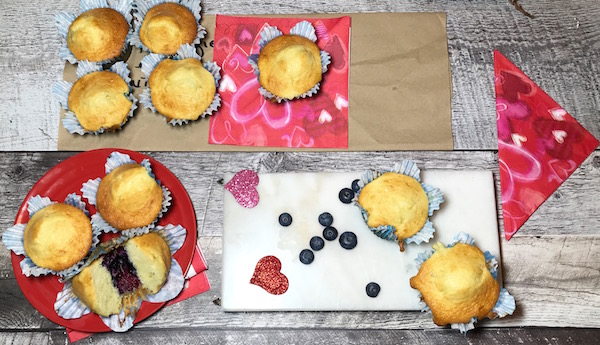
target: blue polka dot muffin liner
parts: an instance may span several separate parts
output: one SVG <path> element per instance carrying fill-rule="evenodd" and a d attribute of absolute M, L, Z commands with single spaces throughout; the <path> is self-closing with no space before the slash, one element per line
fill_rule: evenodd
<path fill-rule="evenodd" d="M 147 80 L 149 79 L 151 74 L 158 64 L 162 61 L 169 58 L 165 55 L 155 54 L 149 54 L 142 59 L 141 64 L 141 69 Z M 189 58 L 193 58 L 202 61 L 200 56 L 192 45 L 186 44 L 180 47 L 177 53 L 173 58 L 175 60 L 181 60 Z M 167 116 L 158 112 L 152 102 L 151 91 L 150 87 L 145 88 L 140 96 L 140 102 L 145 108 L 149 108 L 153 112 L 162 115 L 167 121 Z M 217 90 L 211 103 L 208 107 L 198 118 L 199 119 L 213 114 L 217 111 L 221 104 L 221 99 Z M 220 72 L 221 68 L 214 62 L 204 62 L 203 67 L 210 72 L 214 78 L 216 87 L 218 90 L 219 81 L 221 78 Z M 174 126 L 187 124 L 192 120 L 176 119 L 171 119 L 168 123 Z"/>
<path fill-rule="evenodd" d="M 167 3 L 172 3 L 181 5 L 188 9 L 193 15 L 196 20 L 197 28 L 197 33 L 193 42 L 193 44 L 200 44 L 202 39 L 206 36 L 206 29 L 201 25 L 199 23 L 201 19 L 201 1 L 199 0 L 137 0 L 134 5 L 135 10 L 133 14 L 134 22 L 134 31 L 128 40 L 130 44 L 148 52 L 153 53 L 150 48 L 143 44 L 140 37 L 140 31 L 145 16 L 150 9 L 160 4 Z"/>
<path fill-rule="evenodd" d="M 2 241 L 8 249 L 19 255 L 23 255 L 26 257 L 19 263 L 23 274 L 28 277 L 32 276 L 37 277 L 51 274 L 58 276 L 61 281 L 70 275 L 78 273 L 81 269 L 86 259 L 95 249 L 99 245 L 101 230 L 92 228 L 92 241 L 90 249 L 86 257 L 74 265 L 62 271 L 55 271 L 50 269 L 37 266 L 26 254 L 24 246 L 24 234 L 27 223 L 22 224 L 16 224 L 5 231 L 2 237 Z M 30 220 L 34 214 L 48 206 L 58 203 L 49 198 L 37 195 L 30 198 L 27 203 L 27 207 Z M 81 196 L 71 192 L 65 199 L 64 203 L 75 207 L 81 210 L 89 217 L 89 213 L 86 208 L 86 204 L 82 200 Z"/>
<path fill-rule="evenodd" d="M 133 32 L 131 25 L 133 18 L 132 14 L 133 4 L 133 0 L 80 0 L 80 15 L 90 10 L 98 8 L 111 8 L 123 15 L 130 28 L 122 50 L 122 55 L 124 54 L 127 48 Z M 55 23 L 61 38 L 61 46 L 59 50 L 59 54 L 62 60 L 67 61 L 72 64 L 78 63 L 79 62 L 68 47 L 67 42 L 68 29 L 78 16 L 67 12 L 59 12 L 55 17 Z M 109 63 L 119 58 L 115 58 L 101 61 L 100 63 Z"/>
<path fill-rule="evenodd" d="M 62 107 L 66 112 L 62 121 L 63 127 L 72 134 L 80 134 L 78 135 L 92 134 L 97 135 L 105 132 L 107 128 L 101 128 L 97 131 L 89 131 L 83 128 L 76 116 L 68 107 L 68 98 L 74 83 L 65 81 L 61 81 L 54 84 L 52 91 L 54 96 L 59 102 Z M 79 63 L 77 69 L 77 80 L 88 74 L 99 71 L 105 71 L 101 64 L 93 63 L 86 60 Z M 125 62 L 117 62 L 107 70 L 118 75 L 129 85 L 131 80 L 129 76 L 130 71 Z M 137 100 L 132 92 L 131 86 L 129 86 L 129 92 L 127 97 L 132 103 L 129 114 L 121 124 L 119 130 L 134 114 L 134 110 L 137 109 Z"/>
<path fill-rule="evenodd" d="M 353 202 L 361 211 L 365 224 L 368 220 L 369 214 L 358 202 L 358 198 L 364 186 L 386 173 L 391 172 L 405 175 L 416 179 L 422 186 L 428 198 L 428 216 L 432 216 L 435 210 L 439 210 L 440 206 L 444 201 L 443 194 L 440 189 L 421 182 L 420 174 L 420 170 L 414 162 L 410 160 L 405 160 L 400 163 L 395 164 L 393 168 L 389 169 L 373 170 L 365 172 L 361 177 L 358 183 L 359 188 L 355 195 Z M 429 241 L 433 237 L 435 230 L 431 221 L 427 218 L 423 227 L 414 235 L 404 240 L 406 244 L 412 243 L 419 244 Z M 396 233 L 395 235 L 396 228 L 390 225 L 383 225 L 376 227 L 368 227 L 372 232 L 379 237 L 391 241 L 399 242 Z"/>
<path fill-rule="evenodd" d="M 313 25 L 307 21 L 301 21 L 292 28 L 289 33 L 291 35 L 296 35 L 304 37 L 315 43 L 317 40 L 316 31 Z M 259 47 L 260 45 L 260 52 L 268 42 L 284 34 L 275 26 L 266 25 L 260 34 Z M 277 96 L 268 91 L 264 87 L 260 86 L 259 89 L 259 93 L 267 99 L 275 100 L 279 103 L 291 100 L 291 99 Z M 331 62 L 331 58 L 328 52 L 320 50 L 320 54 L 322 70 L 322 75 L 328 70 L 328 66 Z M 251 54 L 248 58 L 248 62 L 252 67 L 257 78 L 261 75 L 258 66 L 258 59 L 260 54 Z M 305 98 L 310 97 L 316 94 L 320 88 L 320 81 L 308 91 L 292 99 Z"/>
<path fill-rule="evenodd" d="M 155 182 L 161 187 L 163 195 L 162 203 L 162 207 L 156 219 L 150 224 L 143 227 L 128 229 L 120 231 L 111 225 L 101 216 L 99 212 L 95 213 L 91 218 L 92 227 L 102 232 L 115 233 L 121 232 L 122 234 L 135 233 L 143 233 L 155 227 L 156 222 L 167 212 L 171 204 L 172 200 L 171 194 L 167 187 L 162 185 L 160 181 L 156 179 L 152 171 L 151 165 L 148 159 L 144 159 L 139 164 L 143 166 L 151 177 L 157 181 Z M 105 172 L 107 175 L 116 168 L 125 164 L 137 164 L 139 163 L 131 159 L 129 155 L 115 151 L 110 154 L 105 165 Z M 102 178 L 97 178 L 89 180 L 83 184 L 81 190 L 83 197 L 87 199 L 90 204 L 96 206 L 96 196 Z"/>
<path fill-rule="evenodd" d="M 516 308 L 515 298 L 504 288 L 501 288 L 498 299 L 492 311 L 496 316 L 495 318 L 502 318 L 513 313 Z M 498 278 L 498 262 L 494 256 L 489 251 L 485 251 L 484 254 L 487 268 L 496 281 Z M 452 242 L 445 247 L 450 248 L 459 243 L 467 244 L 473 246 L 475 241 L 469 234 L 460 231 L 454 238 Z M 461 323 L 451 324 L 451 329 L 459 329 L 463 334 L 475 328 L 475 324 L 478 320 L 477 317 L 473 317 L 468 323 Z M 415 260 L 417 266 L 417 270 L 419 270 L 422 264 L 433 255 L 434 251 L 432 248 L 424 252 L 419 254 Z M 417 296 L 421 299 L 420 303 L 423 312 L 431 312 L 429 306 L 424 302 L 421 293 Z"/>
<path fill-rule="evenodd" d="M 187 230 L 180 225 L 170 225 L 160 226 L 142 231 L 123 233 L 118 237 L 101 244 L 86 261 L 84 267 L 90 265 L 94 260 L 120 246 L 130 239 L 151 232 L 158 234 L 168 243 L 172 258 L 171 266 L 166 283 L 155 295 L 145 295 L 142 299 L 141 294 L 133 295 L 132 303 L 123 307 L 119 314 L 111 315 L 107 317 L 99 316 L 105 325 L 115 332 L 124 332 L 131 328 L 143 300 L 154 303 L 160 303 L 168 301 L 176 297 L 183 289 L 185 280 L 182 268 L 173 256 L 182 246 L 187 235 Z M 69 276 L 69 280 L 58 294 L 54 306 L 56 313 L 64 319 L 76 319 L 88 314 L 92 311 L 74 294 L 70 280 L 75 274 Z"/>

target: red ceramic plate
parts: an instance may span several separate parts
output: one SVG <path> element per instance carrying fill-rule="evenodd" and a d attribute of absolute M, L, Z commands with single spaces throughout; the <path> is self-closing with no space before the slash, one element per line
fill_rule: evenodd
<path fill-rule="evenodd" d="M 187 229 L 187 235 L 183 246 L 175 253 L 174 257 L 181 266 L 185 274 L 189 266 L 194 252 L 197 236 L 196 219 L 194 210 L 190 199 L 186 191 L 175 175 L 164 166 L 152 158 L 134 151 L 119 149 L 100 149 L 81 153 L 69 158 L 52 168 L 34 185 L 25 198 L 16 217 L 15 223 L 26 223 L 29 219 L 27 208 L 27 202 L 29 198 L 36 195 L 47 196 L 53 201 L 63 202 L 67 195 L 74 192 L 81 196 L 80 189 L 83 183 L 91 179 L 105 176 L 104 166 L 107 158 L 112 152 L 117 151 L 128 154 L 131 158 L 139 163 L 146 158 L 150 160 L 152 169 L 157 179 L 171 191 L 173 200 L 168 212 L 159 220 L 158 225 L 179 224 Z M 12 254 L 13 269 L 18 283 L 25 296 L 34 307 L 47 318 L 56 323 L 69 328 L 86 332 L 105 332 L 110 330 L 102 321 L 98 315 L 91 313 L 78 319 L 67 320 L 58 316 L 54 310 L 54 304 L 58 292 L 62 290 L 64 284 L 59 282 L 56 276 L 32 277 L 27 277 L 22 274 L 20 264 L 24 256 Z M 157 303 L 143 302 L 134 323 L 140 322 L 160 309 L 166 303 Z M 96 212 L 94 206 L 88 205 L 90 216 Z"/>

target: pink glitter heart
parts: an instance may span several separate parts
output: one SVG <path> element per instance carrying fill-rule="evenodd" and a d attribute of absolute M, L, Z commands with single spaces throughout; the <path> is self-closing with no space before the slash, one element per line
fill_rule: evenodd
<path fill-rule="evenodd" d="M 246 208 L 253 208 L 259 203 L 259 194 L 256 188 L 259 182 L 259 177 L 256 172 L 249 170 L 242 170 L 237 173 L 234 176 L 231 180 L 224 185 L 225 188 L 231 192 L 237 202 L 242 206 Z"/>

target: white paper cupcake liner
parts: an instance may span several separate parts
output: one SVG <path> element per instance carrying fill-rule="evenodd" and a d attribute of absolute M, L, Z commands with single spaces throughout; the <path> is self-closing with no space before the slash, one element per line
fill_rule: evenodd
<path fill-rule="evenodd" d="M 62 291 L 58 293 L 54 307 L 58 315 L 66 319 L 73 319 L 78 318 L 92 311 L 81 302 L 77 296 L 73 293 L 71 284 L 67 281 Z M 166 284 L 155 294 L 146 296 L 144 300 L 154 303 L 160 303 L 168 301 L 176 297 L 182 291 L 185 280 L 182 269 L 178 262 L 172 258 L 171 265 Z M 126 331 L 133 326 L 133 321 L 141 305 L 142 299 L 137 297 L 135 304 L 128 309 L 127 313 L 124 309 L 117 315 L 112 315 L 108 317 L 101 317 L 102 321 L 112 330 L 116 332 L 121 332 Z M 158 227 L 144 233 L 152 231 L 162 236 L 168 244 L 172 256 L 180 249 L 184 242 L 187 235 L 186 229 L 179 225 L 174 225 L 170 224 L 163 227 Z M 143 234 L 137 233 L 129 232 L 128 234 L 124 234 L 108 243 L 104 243 L 86 262 L 86 266 L 90 264 L 99 257 L 109 252 L 132 238 Z"/>
<path fill-rule="evenodd" d="M 81 135 L 88 134 L 92 134 L 96 135 L 104 133 L 107 129 L 101 128 L 97 131 L 88 131 L 82 126 L 74 113 L 68 108 L 68 97 L 74 83 L 61 81 L 54 84 L 52 90 L 53 95 L 58 101 L 62 108 L 66 110 L 65 116 L 62 121 L 64 128 L 68 130 L 71 134 L 77 134 Z M 78 79 L 90 73 L 104 70 L 101 64 L 89 62 L 88 60 L 79 62 L 76 73 Z M 130 71 L 125 63 L 121 61 L 112 65 L 108 70 L 118 75 L 129 85 L 131 80 L 129 76 Z M 133 117 L 135 109 L 137 109 L 137 100 L 132 92 L 131 87 L 129 87 L 129 93 L 126 97 L 133 103 L 126 118 L 120 125 L 121 128 L 127 122 L 129 118 Z"/>
<path fill-rule="evenodd" d="M 129 38 L 128 42 L 132 45 L 142 49 L 142 50 L 153 53 L 141 40 L 140 35 L 140 31 L 144 18 L 149 10 L 153 7 L 160 4 L 169 2 L 181 5 L 187 8 L 193 15 L 196 20 L 197 28 L 197 34 L 193 42 L 193 45 L 200 44 L 202 39 L 206 36 L 206 29 L 201 25 L 199 23 L 201 19 L 201 0 L 195 0 L 137 0 L 134 5 L 135 10 L 133 14 L 134 22 L 134 29 L 133 33 Z"/>
<path fill-rule="evenodd" d="M 62 271 L 54 271 L 50 269 L 37 266 L 26 254 L 24 247 L 24 232 L 27 224 L 17 224 L 7 229 L 1 239 L 8 249 L 19 255 L 24 255 L 25 257 L 20 263 L 22 273 L 27 277 L 32 276 L 36 277 L 44 275 L 53 274 L 59 276 L 59 280 L 64 280 L 66 276 L 70 275 L 80 270 L 84 264 L 87 257 L 93 252 L 100 242 L 100 236 L 101 232 L 92 228 L 92 241 L 90 249 L 86 257 L 74 265 Z M 28 200 L 28 212 L 30 218 L 37 212 L 48 206 L 56 203 L 47 197 L 43 197 L 36 195 Z M 72 192 L 65 198 L 64 203 L 75 207 L 83 211 L 89 218 L 89 213 L 86 208 L 86 204 L 82 200 L 80 196 Z"/>
<path fill-rule="evenodd" d="M 90 313 L 92 311 L 82 304 L 78 298 L 73 294 L 72 290 L 72 286 L 70 282 L 66 282 L 62 290 L 58 294 L 56 300 L 54 304 L 54 308 L 59 316 L 65 319 L 74 319 L 79 318 Z"/>
<path fill-rule="evenodd" d="M 369 183 L 388 172 L 393 172 L 405 175 L 416 179 L 422 186 L 428 198 L 428 216 L 432 216 L 434 211 L 439 210 L 441 203 L 444 203 L 443 194 L 439 189 L 421 182 L 420 174 L 420 170 L 414 162 L 410 160 L 405 160 L 400 163 L 396 163 L 393 168 L 389 169 L 374 170 L 366 171 L 361 177 L 358 183 L 359 189 L 355 194 L 353 202 L 359 208 L 366 223 L 369 217 L 368 213 L 358 202 L 358 198 L 363 188 Z M 423 242 L 428 242 L 433 236 L 435 229 L 431 221 L 427 219 L 423 227 L 414 235 L 404 240 L 406 244 L 412 243 L 419 244 Z M 372 232 L 379 237 L 388 240 L 397 242 L 398 238 L 395 232 L 396 229 L 390 225 L 384 225 L 376 227 L 368 227 Z"/>
<path fill-rule="evenodd" d="M 492 310 L 496 317 L 502 318 L 508 315 L 512 315 L 516 307 L 515 299 L 505 288 L 501 288 L 498 300 L 496 304 Z"/>
<path fill-rule="evenodd" d="M 501 318 L 512 314 L 516 307 L 515 301 L 514 297 L 510 295 L 506 289 L 502 288 L 501 287 L 498 299 L 491 312 L 496 316 L 492 318 Z M 497 275 L 498 263 L 495 257 L 489 251 L 485 251 L 484 254 L 487 268 L 494 278 L 497 279 Z M 452 242 L 445 247 L 450 248 L 458 243 L 462 243 L 470 245 L 474 245 L 474 239 L 468 234 L 460 231 L 454 238 Z M 474 324 L 478 321 L 477 317 L 473 317 L 468 323 L 463 323 L 451 324 L 451 329 L 459 329 L 461 333 L 465 333 L 470 330 L 474 329 Z M 422 264 L 433 255 L 434 250 L 427 250 L 417 255 L 415 261 L 418 271 Z M 419 293 L 417 297 L 421 298 L 420 303 L 423 312 L 430 312 L 430 308 L 422 299 L 422 294 Z"/>
<path fill-rule="evenodd" d="M 145 168 L 150 176 L 160 185 L 163 195 L 161 209 L 157 217 L 152 223 L 145 226 L 136 228 L 122 230 L 135 233 L 138 232 L 145 232 L 155 227 L 156 222 L 168 211 L 172 201 L 171 193 L 166 186 L 162 185 L 159 179 L 158 181 L 152 170 L 151 165 L 148 159 L 144 159 L 139 164 Z M 138 163 L 129 157 L 129 155 L 114 151 L 109 156 L 105 164 L 105 173 L 108 174 L 118 167 L 125 164 Z M 83 197 L 87 199 L 90 204 L 96 206 L 97 202 L 96 198 L 98 189 L 102 178 L 97 178 L 89 180 L 82 185 L 81 190 Z M 112 233 L 117 233 L 120 231 L 108 223 L 98 212 L 91 217 L 91 223 L 93 228 L 101 232 Z"/>
<path fill-rule="evenodd" d="M 131 25 L 133 18 L 131 13 L 133 8 L 133 0 L 80 0 L 80 15 L 90 10 L 97 8 L 112 8 L 123 15 L 129 26 L 129 31 L 122 50 L 123 54 L 126 50 L 129 42 L 133 33 L 133 29 Z M 67 43 L 67 37 L 69 28 L 77 16 L 66 12 L 58 12 L 55 17 L 55 24 L 61 39 L 61 46 L 59 49 L 59 54 L 62 60 L 67 61 L 72 64 L 78 63 L 79 62 L 69 49 Z M 100 61 L 98 63 L 109 63 L 119 58 L 115 57 L 116 58 Z"/>
<path fill-rule="evenodd" d="M 129 155 L 117 151 L 113 151 L 109 156 L 105 164 L 105 174 L 109 174 L 111 172 L 115 169 L 125 164 L 139 164 L 145 167 L 148 172 L 152 178 L 156 178 L 151 168 L 150 163 L 148 158 L 144 159 L 139 163 L 132 159 L 131 159 Z"/>
<path fill-rule="evenodd" d="M 290 35 L 296 35 L 304 37 L 316 43 L 317 37 L 314 26 L 308 21 L 301 21 L 294 26 L 290 31 Z M 259 52 L 263 49 L 265 45 L 275 38 L 284 35 L 276 26 L 271 26 L 267 25 L 263 29 L 260 34 L 259 44 L 260 48 Z M 276 96 L 262 86 L 259 87 L 259 93 L 267 99 L 275 100 L 279 103 L 290 100 L 292 99 Z M 324 73 L 328 70 L 328 66 L 331 62 L 331 58 L 328 52 L 320 50 L 321 64 L 322 68 L 321 72 Z M 255 75 L 259 78 L 260 74 L 258 66 L 258 59 L 260 54 L 252 54 L 248 56 L 248 62 L 254 70 Z M 293 99 L 297 99 L 310 97 L 317 93 L 320 88 L 320 83 L 318 83 L 308 91 L 300 95 L 293 98 Z"/>
<path fill-rule="evenodd" d="M 217 111 L 221 104 L 221 99 L 218 90 L 219 81 L 221 78 L 220 72 L 221 68 L 214 62 L 203 62 L 203 67 L 213 75 L 215 81 L 216 91 L 213 100 L 206 110 L 199 116 L 197 120 L 213 114 Z M 148 81 L 152 72 L 160 62 L 168 58 L 166 55 L 153 54 L 149 54 L 142 59 L 141 64 L 141 69 Z M 181 60 L 189 58 L 194 58 L 201 61 L 201 56 L 197 54 L 196 49 L 191 45 L 187 44 L 181 46 L 173 58 L 175 60 Z M 151 94 L 151 88 L 145 88 L 140 96 L 140 102 L 144 107 L 149 109 L 153 112 L 162 115 L 166 122 L 167 116 L 159 112 L 152 103 Z M 174 126 L 187 124 L 193 120 L 173 119 L 167 122 Z"/>
<path fill-rule="evenodd" d="M 103 323 L 113 331 L 116 332 L 125 332 L 133 327 L 133 322 L 141 305 L 142 300 L 138 298 L 135 305 L 129 306 L 129 311 L 127 312 L 123 308 L 119 315 L 112 315 L 108 317 L 101 316 Z"/>
<path fill-rule="evenodd" d="M 169 246 L 171 253 L 177 252 L 182 246 L 185 241 L 187 234 L 187 230 L 180 225 L 175 225 L 169 224 L 165 226 L 157 226 L 151 229 L 143 230 L 141 229 L 137 230 L 133 229 L 124 231 L 122 233 L 124 240 L 145 234 L 151 232 L 155 232 L 163 237 Z"/>

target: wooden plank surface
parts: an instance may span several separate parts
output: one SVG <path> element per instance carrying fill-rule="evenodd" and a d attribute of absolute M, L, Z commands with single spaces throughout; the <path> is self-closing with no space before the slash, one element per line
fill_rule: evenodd
<path fill-rule="evenodd" d="M 367 344 L 388 345 L 414 344 L 431 345 L 466 344 L 522 344 L 543 345 L 566 344 L 594 344 L 600 334 L 600 329 L 584 329 L 574 334 L 571 329 L 536 328 L 532 329 L 489 329 L 472 332 L 466 336 L 447 330 L 346 330 L 267 330 L 226 330 L 215 328 L 201 330 L 193 329 L 171 330 L 136 330 L 123 334 L 107 333 L 95 335 L 81 343 L 108 344 L 133 344 L 162 345 L 166 343 L 181 344 L 208 344 L 212 345 L 229 344 L 307 344 L 322 345 L 334 343 L 339 344 Z M 41 345 L 65 343 L 64 331 L 47 331 L 45 332 L 7 332 L 0 334 L 0 340 L 5 344 L 30 344 Z"/>
<path fill-rule="evenodd" d="M 411 312 L 225 313 L 213 301 L 220 297 L 222 206 L 223 188 L 216 182 L 225 174 L 247 168 L 262 172 L 288 172 L 353 171 L 389 165 L 406 158 L 414 159 L 424 169 L 485 169 L 494 172 L 497 197 L 499 201 L 498 163 L 492 73 L 492 49 L 499 49 L 553 97 L 594 135 L 600 137 L 600 51 L 600 7 L 597 0 L 551 1 L 520 0 L 522 6 L 537 17 L 532 20 L 516 11 L 506 0 L 439 1 L 415 0 L 360 1 L 356 0 L 287 0 L 272 2 L 222 0 L 202 2 L 205 13 L 244 14 L 281 13 L 447 11 L 448 46 L 453 82 L 452 119 L 456 152 L 232 153 L 148 153 L 173 171 L 187 188 L 197 213 L 199 240 L 210 266 L 208 274 L 213 288 L 208 292 L 164 309 L 124 334 L 109 333 L 92 336 L 93 343 L 201 343 L 212 344 L 239 343 L 272 344 L 291 343 L 404 344 L 504 344 L 521 343 L 544 344 L 594 344 L 600 335 L 600 202 L 600 151 L 594 152 L 582 165 L 540 208 L 511 241 L 506 242 L 500 232 L 505 287 L 516 297 L 518 307 L 514 316 L 500 320 L 481 322 L 482 327 L 466 336 L 436 327 L 428 314 Z M 64 64 L 58 57 L 59 40 L 53 22 L 56 11 L 78 11 L 78 1 L 31 2 L 19 0 L 0 2 L 0 103 L 3 107 L 0 128 L 0 151 L 54 151 L 56 147 L 59 105 L 51 95 L 51 84 L 61 79 Z M 0 244 L 0 344 L 53 344 L 67 342 L 64 329 L 46 319 L 28 303 L 16 282 L 8 251 Z M 47 170 L 74 153 L 64 152 L 0 152 L 0 234 L 13 223 L 18 208 L 29 189 Z"/>
<path fill-rule="evenodd" d="M 492 149 L 497 148 L 492 77 L 493 71 L 492 50 L 498 49 L 510 58 L 578 120 L 595 136 L 600 136 L 599 106 L 600 102 L 600 69 L 596 62 L 600 60 L 600 8 L 596 0 L 576 0 L 565 2 L 546 0 L 523 0 L 519 2 L 537 18 L 531 20 L 518 12 L 506 0 L 446 1 L 407 0 L 357 1 L 338 0 L 330 1 L 291 0 L 271 2 L 225 0 L 203 2 L 205 13 L 244 14 L 276 13 L 283 14 L 335 12 L 383 12 L 438 11 L 447 12 L 448 45 L 453 83 L 452 122 L 456 149 Z M 51 85 L 61 79 L 64 63 L 58 58 L 59 38 L 53 23 L 55 13 L 61 10 L 75 12 L 78 8 L 76 0 L 61 0 L 49 2 L 19 1 L 0 1 L 0 74 L 4 77 L 0 87 L 0 102 L 3 106 L 3 122 L 0 126 L 0 150 L 56 150 L 59 104 L 51 95 Z"/>

